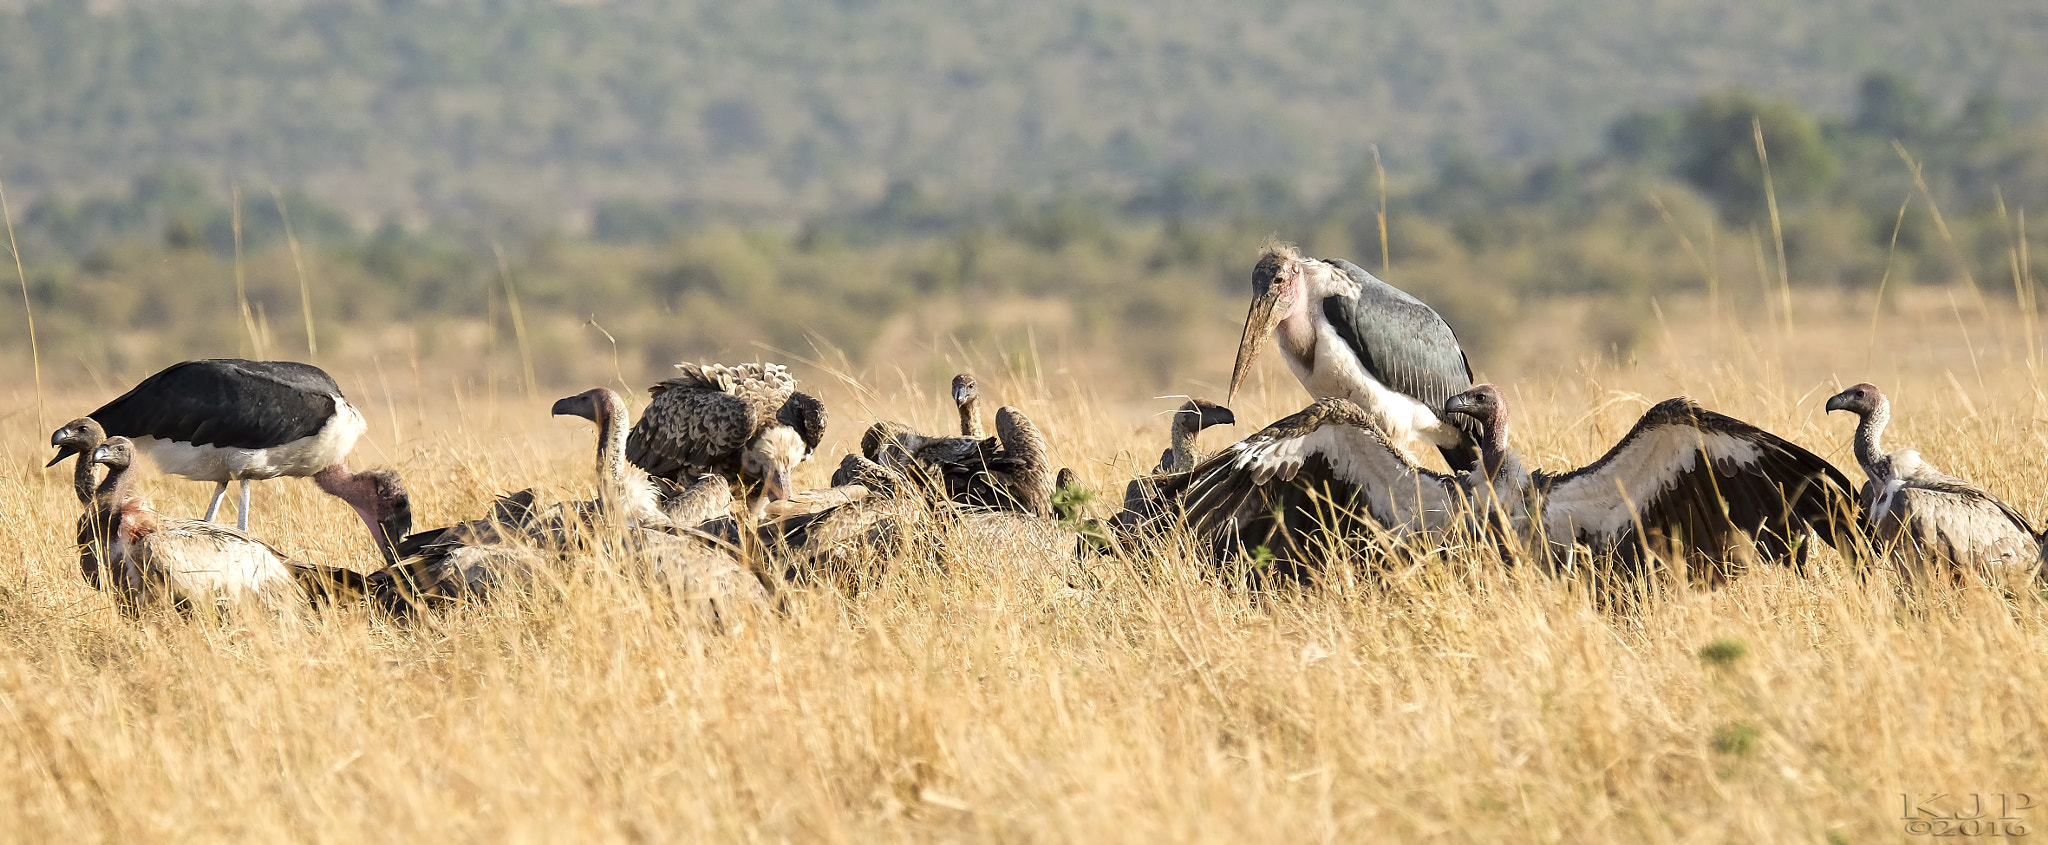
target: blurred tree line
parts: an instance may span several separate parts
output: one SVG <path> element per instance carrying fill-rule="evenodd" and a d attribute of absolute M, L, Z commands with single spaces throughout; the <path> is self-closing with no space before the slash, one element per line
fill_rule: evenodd
<path fill-rule="evenodd" d="M 1588 323 L 1593 347 L 1625 352 L 1643 336 L 1655 298 L 1707 292 L 1733 303 L 1761 300 L 1780 278 L 1768 200 L 1776 199 L 1790 284 L 1863 289 L 1970 281 L 2001 297 L 2015 296 L 2048 270 L 2048 250 L 2024 250 L 2025 213 L 2048 206 L 2048 125 L 2019 123 L 1988 89 L 1944 110 L 1902 75 L 1868 73 L 1843 114 L 1811 115 L 1788 100 L 1730 89 L 1671 106 L 1630 110 L 1607 124 L 1603 148 L 1582 158 L 1509 159 L 1444 144 L 1428 172 L 1382 180 L 1370 157 L 1358 159 L 1335 188 L 1312 192 L 1295 176 L 1185 167 L 1141 183 L 1034 192 L 962 189 L 919 178 L 895 179 L 877 199 L 814 212 L 793 223 L 728 215 L 699 204 L 625 197 L 597 202 L 588 228 L 448 219 L 410 225 L 395 215 L 370 228 L 303 192 L 244 192 L 240 241 L 251 311 L 276 352 L 303 350 L 299 269 L 284 241 L 288 211 L 324 349 L 392 348 L 391 326 L 412 327 L 410 354 L 474 361 L 476 352 L 527 343 L 541 381 L 583 380 L 612 347 L 635 368 L 699 357 L 761 355 L 761 345 L 808 354 L 815 343 L 843 350 L 860 363 L 957 343 L 992 355 L 1025 356 L 1035 344 L 1114 357 L 1138 381 L 1166 389 L 1191 376 L 1215 377 L 1220 353 L 1200 344 L 1235 335 L 1258 242 L 1275 233 L 1317 255 L 1350 257 L 1443 310 L 1480 362 L 1514 334 L 1520 305 L 1565 296 L 1599 303 Z M 123 191 L 44 197 L 16 211 L 15 226 L 45 344 L 94 365 L 120 369 L 170 343 L 190 354 L 226 354 L 246 346 L 234 285 L 235 214 L 225 189 L 175 165 L 138 175 Z M 1382 254 L 1380 204 L 1386 203 L 1389 252 Z M 514 298 L 528 325 L 513 325 Z"/>

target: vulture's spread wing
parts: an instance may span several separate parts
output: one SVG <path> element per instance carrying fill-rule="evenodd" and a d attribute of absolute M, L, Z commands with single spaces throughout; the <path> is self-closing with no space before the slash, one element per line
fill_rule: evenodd
<path fill-rule="evenodd" d="M 1765 557 L 1774 559 L 1805 550 L 1802 541 L 1810 531 L 1833 545 L 1853 529 L 1855 494 L 1846 477 L 1829 463 L 1797 445 L 1734 418 L 1700 408 L 1688 399 L 1674 398 L 1653 406 L 1618 444 L 1590 466 L 1541 481 L 1544 528 L 1553 544 L 1577 542 L 1635 560 L 1640 553 L 1681 546 L 1691 553 L 1718 563 L 1751 541 Z"/>

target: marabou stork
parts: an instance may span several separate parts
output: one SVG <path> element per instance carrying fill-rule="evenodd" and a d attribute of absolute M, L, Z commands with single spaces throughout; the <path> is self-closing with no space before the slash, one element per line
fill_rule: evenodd
<path fill-rule="evenodd" d="M 110 436 L 127 436 L 165 472 L 218 485 L 203 520 L 214 520 L 231 481 L 241 481 L 237 529 L 247 530 L 251 497 L 249 482 L 282 476 L 315 477 L 329 493 L 357 488 L 343 461 L 367 426 L 360 412 L 347 401 L 333 378 L 315 366 L 296 362 L 207 359 L 177 363 L 151 376 L 89 415 Z M 377 529 L 372 500 L 349 501 Z M 52 437 L 60 452 L 52 464 L 78 450 L 62 441 L 63 428 Z"/>
<path fill-rule="evenodd" d="M 1241 549 L 1268 548 L 1287 574 L 1302 575 L 1325 531 L 1343 537 L 1442 535 L 1458 528 L 1491 536 L 1508 546 L 1535 550 L 1550 563 L 1571 566 L 1576 545 L 1613 558 L 1621 572 L 1639 571 L 1649 555 L 1701 564 L 1693 573 L 1712 581 L 1724 576 L 1723 565 L 1754 550 L 1763 559 L 1804 558 L 1809 534 L 1836 544 L 1851 530 L 1850 489 L 1840 471 L 1798 445 L 1679 397 L 1653 406 L 1617 444 L 1594 463 L 1561 474 L 1527 470 L 1508 445 L 1507 407 L 1497 388 L 1484 384 L 1447 399 L 1446 410 L 1479 422 L 1483 470 L 1448 476 L 1419 467 L 1378 428 L 1376 419 L 1345 399 L 1323 399 L 1202 463 L 1183 493 L 1188 520 L 1198 531 L 1227 533 Z"/>
<path fill-rule="evenodd" d="M 1443 414 L 1443 400 L 1471 386 L 1471 369 L 1450 327 L 1434 310 L 1413 296 L 1378 279 L 1349 261 L 1307 259 L 1293 245 L 1268 243 L 1252 273 L 1253 298 L 1236 356 L 1229 394 L 1232 402 L 1268 337 L 1275 336 L 1291 370 L 1315 398 L 1345 398 L 1370 415 L 1396 448 L 1407 452 L 1425 445 L 1437 447 L 1450 469 L 1461 471 L 1476 468 L 1475 427 L 1469 419 L 1455 419 Z"/>
<path fill-rule="evenodd" d="M 817 399 L 796 391 L 796 381 L 782 365 L 753 363 L 736 365 L 677 364 L 680 375 L 649 388 L 653 399 L 626 440 L 625 459 L 654 477 L 679 485 L 696 481 L 702 474 L 715 474 L 741 487 L 750 509 L 758 518 L 768 502 L 792 494 L 790 475 L 795 466 L 808 458 L 822 439 L 827 420 L 824 407 Z"/>
<path fill-rule="evenodd" d="M 1876 386 L 1862 382 L 1828 399 L 1826 411 L 1848 411 L 1860 417 L 1853 441 L 1854 454 L 1868 477 L 1859 500 L 1879 554 L 1891 555 L 1902 575 L 1919 580 L 1930 576 L 1929 569 L 1943 569 L 1951 579 L 1970 574 L 2015 587 L 2037 578 L 2048 551 L 2048 534 L 2036 534 L 2025 516 L 1981 488 L 1931 467 L 1913 449 L 1884 453 L 1879 439 L 1890 418 L 1890 401 Z"/>

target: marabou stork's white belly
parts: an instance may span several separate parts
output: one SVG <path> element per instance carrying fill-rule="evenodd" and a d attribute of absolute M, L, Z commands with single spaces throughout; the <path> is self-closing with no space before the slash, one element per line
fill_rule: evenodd
<path fill-rule="evenodd" d="M 1461 443 L 1463 432 L 1441 420 L 1429 406 L 1386 386 L 1366 372 L 1333 327 L 1318 321 L 1318 335 L 1313 360 L 1306 365 L 1293 354 L 1283 355 L 1302 384 L 1316 398 L 1345 398 L 1378 419 L 1386 434 L 1401 448 L 1412 451 L 1424 446 L 1451 447 Z"/>
<path fill-rule="evenodd" d="M 262 480 L 285 476 L 309 476 L 326 467 L 343 461 L 367 426 L 359 411 L 343 399 L 336 398 L 337 412 L 313 435 L 268 448 L 237 448 L 197 445 L 186 442 L 143 437 L 133 439 L 137 448 L 149 456 L 162 472 L 200 481 L 225 482 L 242 479 Z"/>

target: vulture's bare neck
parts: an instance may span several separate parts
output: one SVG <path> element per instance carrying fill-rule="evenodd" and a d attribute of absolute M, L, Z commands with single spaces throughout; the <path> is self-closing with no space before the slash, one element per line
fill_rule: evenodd
<path fill-rule="evenodd" d="M 968 399 L 958 405 L 961 431 L 963 436 L 979 439 L 984 439 L 986 435 L 979 409 L 978 397 Z"/>
<path fill-rule="evenodd" d="M 1889 476 L 1890 462 L 1880 443 L 1880 437 L 1890 418 L 1889 399 L 1880 396 L 1873 409 L 1860 417 L 1854 440 L 1854 452 L 1859 463 L 1870 477 Z"/>

